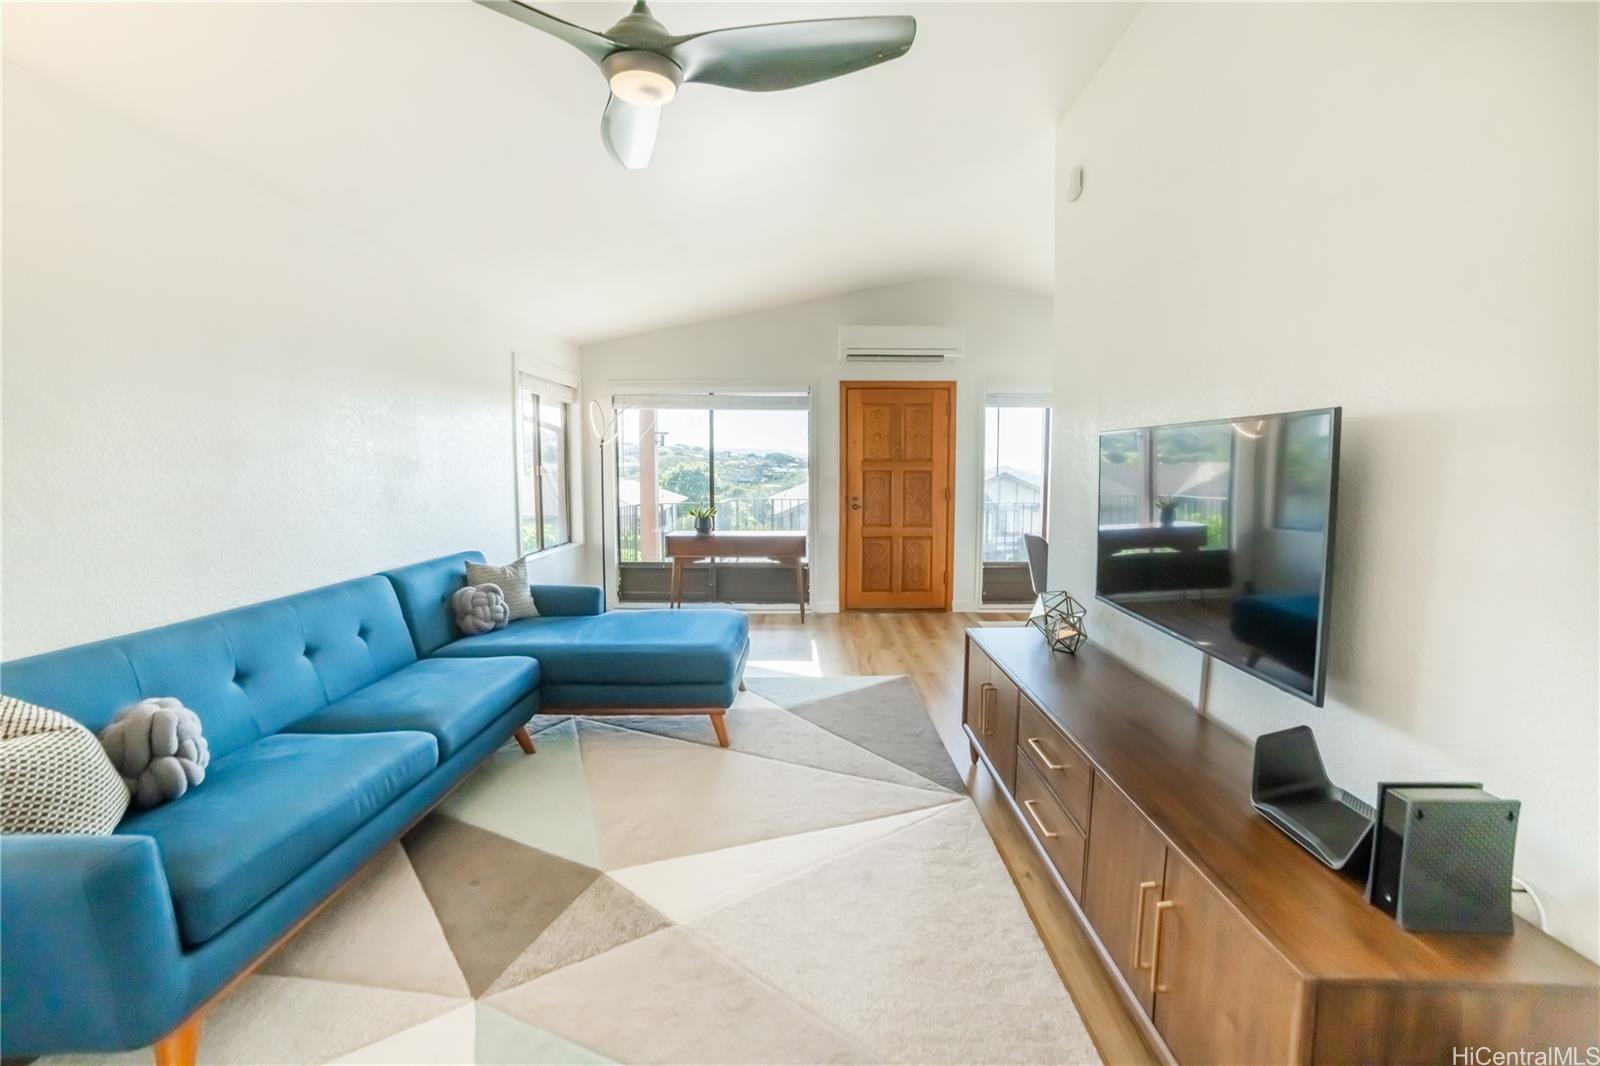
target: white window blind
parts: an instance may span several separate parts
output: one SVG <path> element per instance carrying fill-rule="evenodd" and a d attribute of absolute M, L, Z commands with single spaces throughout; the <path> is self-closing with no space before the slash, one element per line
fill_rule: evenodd
<path fill-rule="evenodd" d="M 570 404 L 577 402 L 577 390 L 571 386 L 525 373 L 519 373 L 519 380 L 522 388 L 534 393 L 545 403 Z"/>
<path fill-rule="evenodd" d="M 985 406 L 1013 408 L 1021 407 L 1034 408 L 1051 406 L 1051 392 L 1047 388 L 1014 386 L 993 388 L 985 393 Z"/>
<path fill-rule="evenodd" d="M 802 391 L 764 392 L 720 391 L 700 392 L 642 393 L 620 393 L 613 396 L 614 406 L 634 409 L 657 410 L 808 410 L 810 406 L 810 393 Z"/>

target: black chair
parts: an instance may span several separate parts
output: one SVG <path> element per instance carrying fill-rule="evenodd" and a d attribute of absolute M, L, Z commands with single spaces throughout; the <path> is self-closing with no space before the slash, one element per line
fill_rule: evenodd
<path fill-rule="evenodd" d="M 1033 592 L 1036 597 L 1048 590 L 1047 573 L 1048 543 L 1044 538 L 1036 535 L 1024 534 L 1023 538 L 1028 560 L 1028 566 Z"/>

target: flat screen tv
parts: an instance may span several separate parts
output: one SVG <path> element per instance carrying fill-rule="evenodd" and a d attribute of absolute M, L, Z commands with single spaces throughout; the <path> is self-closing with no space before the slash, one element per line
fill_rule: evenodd
<path fill-rule="evenodd" d="M 1341 409 L 1325 409 L 1118 430 L 1100 434 L 1096 596 L 1100 600 L 1319 707 L 1324 696 L 1329 581 L 1333 562 Z"/>

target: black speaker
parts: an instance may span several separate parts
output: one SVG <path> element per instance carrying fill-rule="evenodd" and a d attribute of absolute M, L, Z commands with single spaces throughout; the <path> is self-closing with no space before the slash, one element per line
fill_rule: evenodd
<path fill-rule="evenodd" d="M 1477 784 L 1386 784 L 1379 785 L 1375 833 L 1367 887 L 1367 900 L 1395 917 L 1402 928 L 1415 932 L 1511 933 L 1512 929 L 1511 888 L 1516 828 L 1521 803 L 1489 795 Z"/>

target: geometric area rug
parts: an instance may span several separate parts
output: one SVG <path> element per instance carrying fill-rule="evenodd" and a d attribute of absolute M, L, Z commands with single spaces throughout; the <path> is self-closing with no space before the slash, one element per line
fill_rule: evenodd
<path fill-rule="evenodd" d="M 205 1018 L 202 1063 L 1099 1063 L 1099 1058 L 971 801 L 907 678 L 753 677 L 726 719 L 732 748 L 719 748 L 706 718 L 538 716 L 533 722 L 539 753 L 527 758 L 512 744 L 497 753 Z M 126 1056 L 46 1058 L 47 1063 L 152 1061 L 143 1051 Z"/>

